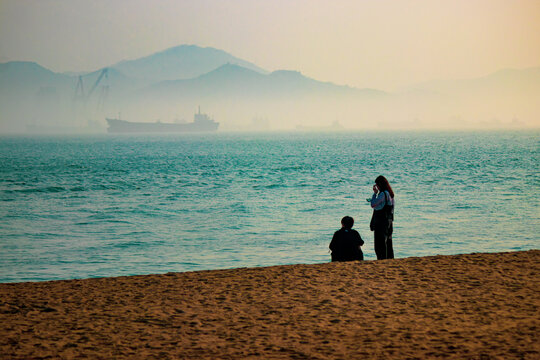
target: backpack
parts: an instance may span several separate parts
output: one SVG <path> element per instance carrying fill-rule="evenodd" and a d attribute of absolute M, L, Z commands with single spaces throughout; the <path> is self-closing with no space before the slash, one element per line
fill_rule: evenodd
<path fill-rule="evenodd" d="M 387 191 L 384 191 L 385 199 L 385 204 L 382 210 L 383 210 L 387 220 L 392 221 L 394 220 L 394 205 L 388 205 L 387 195 Z"/>

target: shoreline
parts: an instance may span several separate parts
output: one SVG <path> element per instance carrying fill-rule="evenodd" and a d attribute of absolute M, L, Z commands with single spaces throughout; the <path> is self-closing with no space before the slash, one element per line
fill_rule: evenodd
<path fill-rule="evenodd" d="M 540 352 L 540 249 L 514 252 L 462 254 L 339 263 L 280 265 L 262 267 L 191 271 L 178 273 L 32 282 L 0 283 L 0 354 L 13 359 L 48 357 L 77 358 L 260 358 L 264 359 L 393 358 L 538 358 Z"/>
<path fill-rule="evenodd" d="M 150 273 L 123 275 L 102 276 L 73 278 L 59 279 L 43 280 L 11 281 L 5 282 L 0 282 L 0 286 L 12 284 L 38 284 L 52 282 L 79 281 L 98 279 L 130 278 L 144 276 L 163 276 L 173 274 L 198 273 L 238 270 L 259 269 L 278 267 L 301 266 L 316 266 L 331 263 L 330 253 L 328 253 L 328 262 L 310 263 L 278 264 L 274 265 L 246 266 L 234 267 L 229 267 L 210 269 L 189 270 L 181 271 L 173 271 L 158 273 Z M 390 260 L 421 259 L 427 259 L 440 257 L 470 255 L 519 253 L 521 252 L 536 251 L 540 251 L 540 249 L 529 249 L 525 250 L 507 251 L 485 252 L 476 252 L 445 255 L 439 254 L 435 255 L 415 256 L 403 257 L 392 259 Z M 382 260 L 377 260 L 374 254 L 374 258 L 364 259 L 361 263 L 368 263 Z"/>

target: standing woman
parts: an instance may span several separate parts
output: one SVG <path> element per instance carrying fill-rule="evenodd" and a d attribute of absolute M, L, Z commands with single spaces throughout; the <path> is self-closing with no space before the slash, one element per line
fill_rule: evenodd
<path fill-rule="evenodd" d="M 374 210 L 370 224 L 370 228 L 374 233 L 374 243 L 376 255 L 378 260 L 385 259 L 393 259 L 394 257 L 392 238 L 393 227 L 394 193 L 387 179 L 381 175 L 376 178 L 373 188 L 374 193 L 371 200 L 371 206 Z"/>

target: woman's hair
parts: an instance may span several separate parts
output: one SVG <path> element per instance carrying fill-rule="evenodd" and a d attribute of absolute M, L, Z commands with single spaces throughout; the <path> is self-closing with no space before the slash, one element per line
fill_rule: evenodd
<path fill-rule="evenodd" d="M 388 181 L 384 176 L 381 175 L 376 178 L 375 182 L 381 192 L 386 191 L 388 191 L 392 199 L 393 197 L 394 199 L 394 193 Z"/>

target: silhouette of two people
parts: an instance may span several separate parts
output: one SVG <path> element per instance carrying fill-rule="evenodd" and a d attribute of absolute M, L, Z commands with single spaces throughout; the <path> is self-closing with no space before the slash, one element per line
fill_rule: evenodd
<path fill-rule="evenodd" d="M 376 178 L 373 187 L 373 194 L 371 199 L 367 199 L 373 209 L 373 214 L 370 223 L 370 230 L 374 232 L 374 248 L 378 260 L 394 258 L 393 244 L 392 240 L 394 213 L 394 193 L 387 179 L 381 175 Z M 361 247 L 364 243 L 360 235 L 357 231 L 352 229 L 355 220 L 350 216 L 346 216 L 341 219 L 342 228 L 335 233 L 329 246 L 331 251 L 332 261 L 344 261 L 363 260 L 363 255 Z"/>

